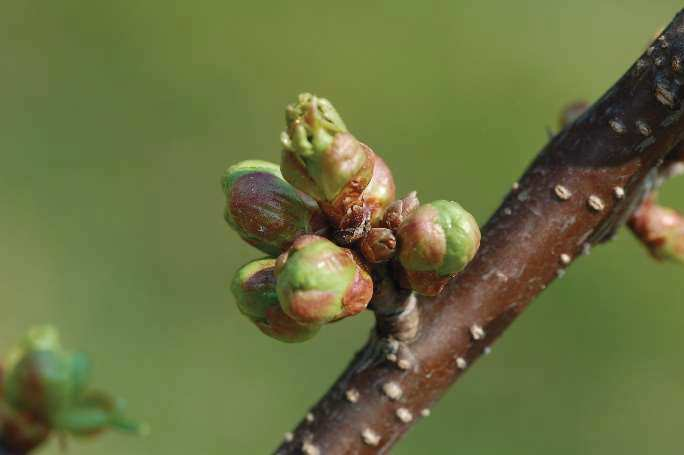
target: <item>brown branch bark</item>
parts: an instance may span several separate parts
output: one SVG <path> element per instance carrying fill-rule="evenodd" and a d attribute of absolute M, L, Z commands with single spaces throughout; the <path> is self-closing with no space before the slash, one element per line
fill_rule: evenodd
<path fill-rule="evenodd" d="M 386 453 L 440 397 L 546 286 L 556 278 L 578 256 L 589 251 L 592 245 L 609 238 L 639 204 L 647 192 L 665 156 L 683 136 L 684 126 L 680 74 L 684 57 L 684 12 L 680 12 L 661 36 L 612 88 L 574 123 L 551 139 L 486 225 L 481 250 L 467 270 L 455 279 L 438 298 L 418 300 L 419 328 L 415 340 L 404 342 L 389 338 L 376 330 L 337 382 L 278 450 L 278 454 L 359 454 Z"/>

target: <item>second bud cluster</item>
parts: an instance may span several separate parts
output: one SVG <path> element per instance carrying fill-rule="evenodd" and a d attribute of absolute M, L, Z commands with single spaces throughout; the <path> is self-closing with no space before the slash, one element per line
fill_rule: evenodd
<path fill-rule="evenodd" d="M 240 311 L 267 335 L 285 342 L 299 342 L 312 338 L 322 325 L 358 314 L 366 308 L 373 296 L 373 276 L 389 274 L 376 272 L 381 268 L 387 269 L 400 286 L 428 296 L 438 295 L 448 281 L 471 261 L 479 247 L 480 232 L 475 219 L 456 202 L 442 200 L 421 206 L 415 193 L 397 201 L 393 176 L 385 162 L 369 147 L 350 134 L 340 116 L 329 101 L 304 93 L 286 112 L 287 130 L 280 136 L 283 147 L 281 166 L 262 161 L 244 161 L 227 169 L 223 179 L 223 187 L 226 197 L 225 220 L 244 240 L 270 257 L 246 264 L 236 274 L 231 287 Z"/>

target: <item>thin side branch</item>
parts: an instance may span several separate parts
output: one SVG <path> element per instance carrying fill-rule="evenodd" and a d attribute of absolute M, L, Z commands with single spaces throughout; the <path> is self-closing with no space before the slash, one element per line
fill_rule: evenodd
<path fill-rule="evenodd" d="M 419 299 L 420 325 L 414 340 L 405 342 L 388 339 L 375 332 L 338 381 L 313 409 L 291 437 L 278 450 L 278 454 L 363 454 L 386 453 L 445 392 L 448 388 L 510 324 L 540 292 L 580 255 L 589 251 L 592 246 L 610 237 L 640 203 L 650 189 L 649 177 L 684 134 L 683 110 L 680 96 L 682 64 L 684 57 L 684 14 L 680 13 L 655 43 L 602 98 L 574 123 L 551 139 L 485 227 L 481 250 L 467 270 L 451 282 L 439 298 Z M 393 346 L 398 353 L 388 359 L 388 351 Z"/>

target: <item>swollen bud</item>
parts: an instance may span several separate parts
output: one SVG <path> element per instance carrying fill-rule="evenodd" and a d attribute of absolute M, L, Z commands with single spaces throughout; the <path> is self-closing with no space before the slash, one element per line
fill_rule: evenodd
<path fill-rule="evenodd" d="M 317 236 L 304 236 L 297 239 L 289 251 L 279 257 L 276 265 L 277 291 L 281 306 L 287 315 L 304 324 L 322 324 L 354 315 L 364 310 L 370 301 L 373 293 L 373 281 L 366 271 L 359 265 L 353 253 L 346 249 L 339 247 L 327 239 Z"/>
<path fill-rule="evenodd" d="M 236 274 L 231 285 L 231 289 L 240 312 L 249 319 L 266 335 L 281 341 L 290 343 L 307 341 L 316 335 L 319 330 L 319 326 L 300 324 L 285 314 L 279 304 L 276 290 L 275 259 L 264 259 L 249 263 L 240 269 Z"/>
<path fill-rule="evenodd" d="M 650 197 L 645 200 L 639 208 L 631 217 L 629 221 L 629 226 L 645 245 L 653 257 L 659 260 L 676 262 L 684 265 L 684 215 L 671 208 L 661 206 L 655 203 L 655 197 Z"/>
<path fill-rule="evenodd" d="M 295 187 L 317 200 L 327 215 L 338 225 L 351 206 L 362 202 L 362 194 L 373 178 L 375 157 L 371 149 L 349 133 L 341 118 L 329 101 L 309 94 L 301 94 L 297 103 L 289 106 L 286 111 L 287 131 L 282 134 L 281 139 L 284 148 L 282 157 L 281 168 L 285 179 Z"/>
<path fill-rule="evenodd" d="M 223 178 L 223 187 L 227 200 L 225 211 L 225 218 L 228 223 L 245 241 L 268 254 L 277 255 L 286 250 L 299 235 L 314 233 L 323 233 L 327 227 L 327 221 L 314 200 L 297 190 L 284 180 L 278 166 L 264 161 L 253 160 L 242 162 L 228 168 Z"/>
<path fill-rule="evenodd" d="M 365 258 L 371 263 L 381 263 L 389 261 L 394 255 L 396 251 L 397 243 L 396 237 L 390 229 L 382 228 L 372 228 L 369 232 L 362 240 L 360 244 L 360 248 Z"/>
<path fill-rule="evenodd" d="M 439 294 L 451 277 L 463 270 L 476 254 L 480 243 L 480 232 L 474 217 L 455 202 L 441 200 L 421 206 L 405 219 L 398 231 L 399 247 L 399 259 L 406 273 L 406 277 L 411 288 L 421 294 L 432 296 Z"/>

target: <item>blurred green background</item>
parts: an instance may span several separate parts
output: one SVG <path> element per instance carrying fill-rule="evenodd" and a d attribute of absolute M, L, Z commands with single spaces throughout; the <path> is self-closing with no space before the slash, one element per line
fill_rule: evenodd
<path fill-rule="evenodd" d="M 652 34 L 678 11 L 681 1 L 419 1 L 274 2 L 123 0 L 4 0 L 0 6 L 0 295 L 4 316 L 0 325 L 0 350 L 5 351 L 31 324 L 53 322 L 61 328 L 68 346 L 83 348 L 95 358 L 95 381 L 129 399 L 131 414 L 152 424 L 152 436 L 141 439 L 110 435 L 96 441 L 71 443 L 70 454 L 256 454 L 269 452 L 326 389 L 364 340 L 373 321 L 369 314 L 325 329 L 313 343 L 291 346 L 268 340 L 238 315 L 226 287 L 237 266 L 259 255 L 224 226 L 219 178 L 227 165 L 250 157 L 277 161 L 284 106 L 303 90 L 331 98 L 354 133 L 381 153 L 393 168 L 402 193 L 419 188 L 423 199 L 456 198 L 483 223 L 544 142 L 561 106 L 577 98 L 596 99 L 628 68 Z M 397 454 L 606 454 L 681 453 L 681 410 L 684 400 L 682 269 L 653 263 L 626 232 L 581 261 L 543 295 L 495 347 L 393 452 Z M 684 198 L 684 182 L 672 182 L 664 196 L 675 205 Z M 39 453 L 60 454 L 55 440 Z"/>

